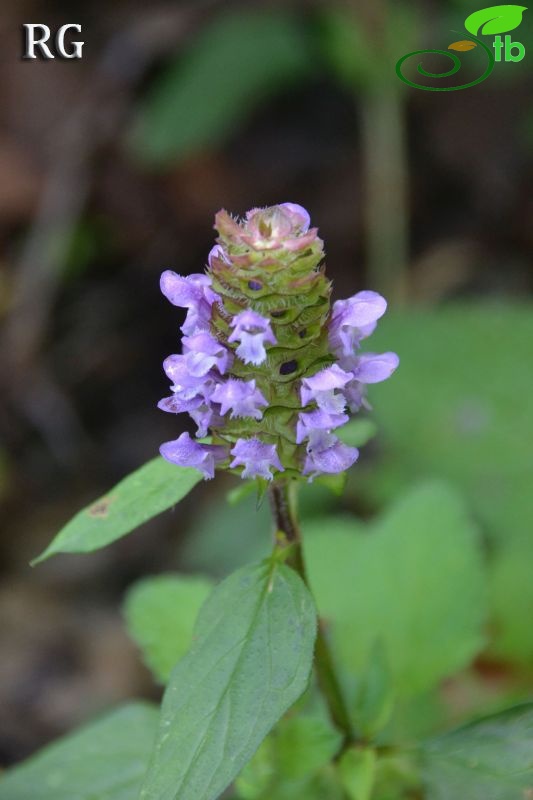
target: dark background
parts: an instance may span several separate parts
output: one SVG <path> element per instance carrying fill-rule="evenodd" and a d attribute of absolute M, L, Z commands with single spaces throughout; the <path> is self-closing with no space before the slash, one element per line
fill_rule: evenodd
<path fill-rule="evenodd" d="M 213 240 L 212 220 L 219 207 L 241 215 L 250 207 L 292 200 L 308 208 L 326 243 L 328 272 L 337 298 L 367 287 L 383 291 L 394 309 L 484 300 L 524 301 L 533 289 L 531 250 L 533 231 L 532 89 L 533 23 L 526 17 L 514 36 L 527 45 L 521 64 L 499 64 L 490 79 L 468 90 L 448 93 L 418 91 L 404 86 L 393 73 L 396 60 L 406 52 L 426 47 L 447 47 L 475 5 L 469 2 L 233 3 L 73 3 L 3 0 L 0 31 L 0 309 L 1 335 L 0 478 L 1 520 L 0 559 L 0 764 L 6 765 L 25 756 L 52 737 L 126 696 L 158 693 L 124 632 L 119 606 L 125 588 L 139 575 L 184 566 L 188 533 L 223 490 L 223 481 L 199 486 L 174 515 L 165 514 L 121 542 L 88 557 L 59 557 L 33 570 L 27 565 L 73 513 L 156 453 L 161 441 L 177 437 L 187 422 L 158 412 L 155 402 L 168 391 L 160 362 L 176 348 L 181 314 L 159 295 L 158 276 L 165 267 L 185 274 L 202 271 Z M 54 29 L 68 22 L 82 23 L 83 60 L 26 61 L 21 59 L 22 22 L 44 22 Z M 479 54 L 465 54 L 465 72 L 475 76 Z M 364 501 L 354 496 L 352 507 L 366 513 Z"/>

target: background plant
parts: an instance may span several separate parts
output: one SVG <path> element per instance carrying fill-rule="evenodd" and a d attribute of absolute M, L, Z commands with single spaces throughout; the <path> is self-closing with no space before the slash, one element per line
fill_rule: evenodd
<path fill-rule="evenodd" d="M 127 586 L 143 575 L 174 569 L 222 577 L 234 568 L 268 553 L 271 527 L 266 503 L 257 512 L 252 495 L 231 506 L 223 498 L 234 486 L 221 478 L 186 495 L 174 513 L 158 515 L 142 534 L 125 537 L 89 558 L 59 557 L 30 572 L 26 566 L 67 517 L 154 454 L 154 443 L 177 436 L 176 425 L 151 409 L 165 388 L 156 363 L 175 331 L 175 317 L 164 313 L 155 288 L 162 263 L 188 273 L 200 270 L 212 236 L 206 221 L 221 204 L 238 210 L 292 196 L 312 210 L 328 240 L 328 270 L 339 298 L 367 285 L 393 298 L 395 291 L 370 278 L 365 257 L 366 169 L 360 139 L 366 94 L 380 94 L 370 69 L 359 80 L 332 68 L 342 57 L 324 37 L 324 10 L 303 3 L 289 10 L 292 57 L 263 94 L 257 86 L 240 100 L 241 111 L 227 127 L 222 115 L 208 125 L 212 141 L 203 143 L 201 117 L 221 89 L 208 71 L 193 99 L 182 105 L 179 92 L 189 54 L 201 49 L 209 28 L 224 27 L 225 9 L 205 6 L 141 9 L 125 1 L 114 9 L 79 9 L 91 47 L 79 70 L 61 63 L 28 66 L 18 61 L 19 29 L 32 10 L 7 3 L 2 34 L 10 78 L 3 89 L 0 159 L 3 192 L 0 204 L 3 405 L 1 418 L 2 580 L 0 627 L 3 661 L 0 761 L 5 765 L 18 761 L 51 738 L 130 696 L 159 697 L 124 636 L 116 608 Z M 528 59 L 495 71 L 481 92 L 457 92 L 453 100 L 438 104 L 421 91 L 402 95 L 403 161 L 410 187 L 401 206 L 385 181 L 385 201 L 408 228 L 408 259 L 392 283 L 408 284 L 409 309 L 384 318 L 375 347 L 395 347 L 402 355 L 402 369 L 387 389 L 371 395 L 379 427 L 340 499 L 323 487 L 302 488 L 299 508 L 304 524 L 339 508 L 352 519 L 372 520 L 421 482 L 442 478 L 460 494 L 479 528 L 481 560 L 489 587 L 485 648 L 472 664 L 417 700 L 418 726 L 435 731 L 528 698 L 531 685 L 531 506 L 527 441 L 531 425 L 529 351 L 530 243 L 527 204 L 530 169 Z M 165 106 L 176 104 L 197 134 L 198 148 L 170 153 L 156 165 L 131 145 L 129 121 L 142 116 L 171 74 Z M 405 52 L 439 42 L 480 6 L 469 1 L 406 6 L 392 28 L 391 65 Z M 345 38 L 342 58 L 352 60 L 370 44 L 361 6 L 341 4 L 332 11 Z M 233 76 L 252 74 L 242 29 L 216 63 L 244 55 Z M 58 4 L 32 12 L 51 25 L 65 21 Z M 179 112 L 173 129 L 155 119 L 149 136 L 179 137 Z M 257 3 L 264 30 L 279 25 L 280 15 Z M 531 51 L 531 28 L 526 11 L 518 37 Z M 377 15 L 386 26 L 394 9 L 374 2 Z M 383 39 L 377 45 L 377 62 L 388 72 Z M 228 83 L 224 106 L 230 111 L 234 91 Z M 399 133 L 389 124 L 388 141 Z"/>
<path fill-rule="evenodd" d="M 234 504 L 255 490 L 260 504 L 268 492 L 273 518 L 273 547 L 265 559 L 239 568 L 212 589 L 206 578 L 169 575 L 144 580 L 129 591 L 123 612 L 130 630 L 155 678 L 166 685 L 157 726 L 148 707 L 132 704 L 15 768 L 0 783 L 0 796 L 18 798 L 39 785 L 40 796 L 94 796 L 96 772 L 99 796 L 214 800 L 231 787 L 239 798 L 302 797 L 376 798 L 451 797 L 465 784 L 474 796 L 512 797 L 531 788 L 533 707 L 525 702 L 442 736 L 430 735 L 448 720 L 435 689 L 441 681 L 467 668 L 487 646 L 488 582 L 479 532 L 459 494 L 441 481 L 426 482 L 411 490 L 382 517 L 366 525 L 333 512 L 305 524 L 302 538 L 296 506 L 300 482 L 322 481 L 337 494 L 359 451 L 353 446 L 375 433 L 364 418 L 351 421 L 346 413 L 369 409 L 365 385 L 387 379 L 399 363 L 396 354 L 359 353 L 361 342 L 372 333 L 387 304 L 380 295 L 366 290 L 330 306 L 330 286 L 324 275 L 322 242 L 301 205 L 289 203 L 248 212 L 242 221 L 217 213 L 218 240 L 209 255 L 207 273 L 183 277 L 167 270 L 161 277 L 161 290 L 173 304 L 188 309 L 182 328 L 184 352 L 163 362 L 173 393 L 158 404 L 162 410 L 176 414 L 188 411 L 197 426 L 196 439 L 187 433 L 161 446 L 161 454 L 80 513 L 58 535 L 37 562 L 57 553 L 93 551 L 124 535 L 151 516 L 177 503 L 202 477 L 210 480 L 222 468 L 246 481 L 231 497 Z M 114 740 L 126 717 L 132 718 L 115 748 Z M 104 753 L 110 774 L 98 767 Z"/>

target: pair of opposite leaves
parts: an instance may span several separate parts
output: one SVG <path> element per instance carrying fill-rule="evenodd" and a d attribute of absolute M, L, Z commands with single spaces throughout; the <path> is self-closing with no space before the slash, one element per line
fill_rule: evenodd
<path fill-rule="evenodd" d="M 465 22 L 465 29 L 474 36 L 480 33 L 487 35 L 494 35 L 508 32 L 518 27 L 522 20 L 523 11 L 527 10 L 527 8 L 519 5 L 499 5 L 477 11 L 468 16 Z M 466 52 L 473 49 L 478 45 L 470 39 L 455 42 L 449 45 L 447 49 Z"/>

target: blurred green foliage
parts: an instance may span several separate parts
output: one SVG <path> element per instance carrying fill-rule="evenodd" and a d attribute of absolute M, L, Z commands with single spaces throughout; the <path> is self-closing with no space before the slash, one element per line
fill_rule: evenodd
<path fill-rule="evenodd" d="M 127 593 L 124 605 L 124 611 L 129 633 L 141 649 L 145 660 L 159 682 L 166 683 L 175 664 L 187 651 L 191 645 L 194 626 L 199 610 L 213 588 L 213 582 L 203 577 L 198 577 L 167 574 L 153 577 L 148 577 L 134 584 Z"/>
<path fill-rule="evenodd" d="M 342 784 L 350 800 L 370 800 L 375 779 L 376 763 L 376 752 L 373 748 L 367 747 L 359 747 L 350 749 L 344 753 L 339 762 L 339 771 Z"/>
<path fill-rule="evenodd" d="M 260 747 L 256 755 L 243 771 L 236 782 L 237 795 L 244 800 L 267 800 L 272 797 L 288 798 L 302 796 L 314 798 L 323 787 L 320 774 L 337 752 L 341 743 L 340 735 L 325 718 L 318 716 L 302 715 L 283 719 Z"/>
<path fill-rule="evenodd" d="M 511 800 L 521 798 L 525 800 L 531 795 L 533 763 L 533 704 L 526 704 L 466 726 L 461 729 L 428 742 L 423 749 L 423 777 L 428 796 L 432 800 L 455 800 L 461 798 L 476 800 Z"/>
<path fill-rule="evenodd" d="M 195 572 L 205 572 L 218 576 L 226 574 L 244 562 L 267 556 L 271 549 L 273 522 L 267 497 L 259 498 L 255 484 L 251 484 L 252 492 L 243 494 L 238 502 L 225 503 L 222 496 L 215 502 L 198 509 L 191 524 L 188 537 L 180 553 L 180 560 L 184 567 Z M 338 498 L 330 488 L 316 481 L 312 484 L 302 484 L 299 501 L 301 519 L 325 514 L 339 504 Z M 374 429 L 368 420 L 354 420 L 354 427 L 347 425 L 346 436 L 350 444 L 363 441 L 363 437 L 370 436 Z"/>
<path fill-rule="evenodd" d="M 493 652 L 512 661 L 531 662 L 533 655 L 533 584 L 525 564 L 533 559 L 533 494 L 531 490 L 533 423 L 533 373 L 530 366 L 533 335 L 533 316 L 530 305 L 511 305 L 497 302 L 394 314 L 384 319 L 372 342 L 377 350 L 392 343 L 401 356 L 400 368 L 376 401 L 375 416 L 380 429 L 380 456 L 373 464 L 361 465 L 352 472 L 351 488 L 367 501 L 381 506 L 421 478 L 440 477 L 449 480 L 462 493 L 486 536 L 492 595 L 491 615 L 494 622 Z"/>
<path fill-rule="evenodd" d="M 274 91 L 287 88 L 307 74 L 313 66 L 304 30 L 293 15 L 279 10 L 267 13 L 240 9 L 220 15 L 199 34 L 186 53 L 165 69 L 148 94 L 132 137 L 133 149 L 142 160 L 155 165 L 183 158 L 202 150 L 223 143 L 243 121 Z"/>
<path fill-rule="evenodd" d="M 403 88 L 391 66 L 416 42 L 419 24 L 417 12 L 407 3 L 389 3 L 386 15 L 358 13 L 338 6 L 333 6 L 321 12 L 318 19 L 318 41 L 325 61 L 341 83 L 352 89 L 356 88 L 361 91 L 373 91 L 379 87 L 388 86 L 402 92 Z"/>
<path fill-rule="evenodd" d="M 133 800 L 138 796 L 143 776 L 148 764 L 150 750 L 157 725 L 158 709 L 146 703 L 135 702 L 126 705 L 114 711 L 53 743 L 19 766 L 9 771 L 0 782 L 0 800 L 93 800 Z"/>
<path fill-rule="evenodd" d="M 468 664 L 484 644 L 483 627 L 485 620 L 485 585 L 478 537 L 460 497 L 443 485 L 428 484 L 414 490 L 402 499 L 383 517 L 366 526 L 349 518 L 325 518 L 304 525 L 304 540 L 311 585 L 321 614 L 331 627 L 331 635 L 341 662 L 351 675 L 360 675 L 367 665 L 376 643 L 383 644 L 395 694 L 406 695 L 421 693 Z"/>

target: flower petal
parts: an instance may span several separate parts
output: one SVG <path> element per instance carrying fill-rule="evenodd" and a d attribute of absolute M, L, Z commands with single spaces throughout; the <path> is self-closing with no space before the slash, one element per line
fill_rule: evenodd
<path fill-rule="evenodd" d="M 248 478 L 261 477 L 272 481 L 273 475 L 270 468 L 274 468 L 280 471 L 285 471 L 278 457 L 277 453 L 276 446 L 264 443 L 257 438 L 245 439 L 239 438 L 230 452 L 234 457 L 233 461 L 230 464 L 230 468 L 235 468 L 242 465 L 244 468 L 241 474 L 242 479 Z"/>
<path fill-rule="evenodd" d="M 399 358 L 396 353 L 391 352 L 387 352 L 382 354 L 365 353 L 357 358 L 357 363 L 353 371 L 353 374 L 357 381 L 366 384 L 371 384 L 380 382 L 389 378 L 398 366 L 399 362 Z"/>
<path fill-rule="evenodd" d="M 170 441 L 161 445 L 160 450 L 161 455 L 167 460 L 179 466 L 196 468 L 201 471 L 206 479 L 210 479 L 214 477 L 215 468 L 216 464 L 224 460 L 227 456 L 226 450 L 223 446 L 202 444 L 193 440 L 187 432 L 181 434 L 177 440 Z"/>

